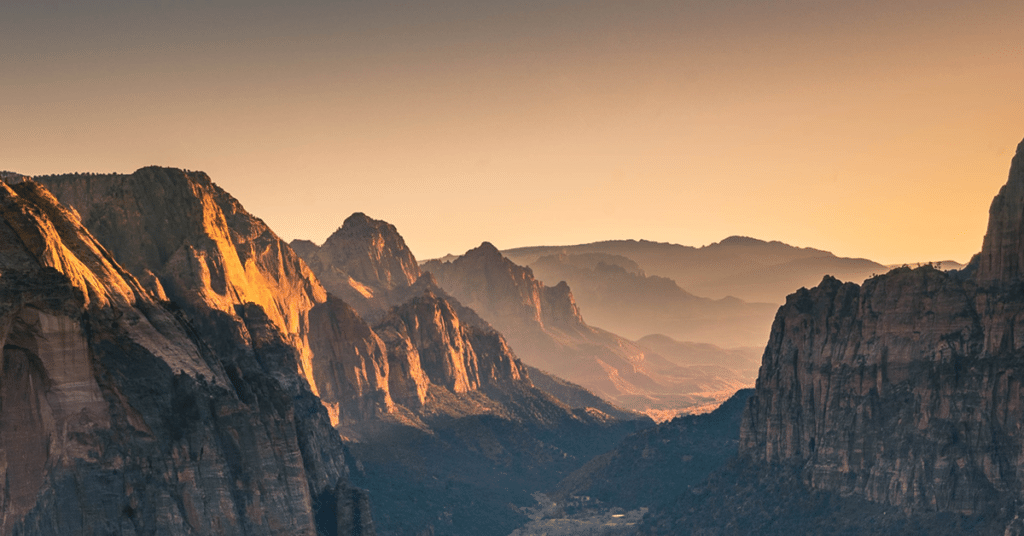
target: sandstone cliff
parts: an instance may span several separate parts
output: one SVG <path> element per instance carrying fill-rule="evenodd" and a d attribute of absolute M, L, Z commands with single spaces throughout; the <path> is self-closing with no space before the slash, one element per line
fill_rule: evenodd
<path fill-rule="evenodd" d="M 296 373 L 298 354 L 281 336 L 272 318 L 254 303 L 236 313 L 245 325 L 246 345 L 229 352 L 214 351 L 195 331 L 184 312 L 174 313 L 156 303 L 146 289 L 82 226 L 79 215 L 61 205 L 40 184 L 18 178 L 0 186 L 0 341 L 3 350 L 0 377 L 0 534 L 306 534 L 373 534 L 365 495 L 347 485 L 344 450 L 323 409 Z"/>
<path fill-rule="evenodd" d="M 37 177 L 37 181 L 47 187 L 61 202 L 77 211 L 82 222 L 127 270 L 139 278 L 156 297 L 165 296 L 192 314 L 207 316 L 215 312 L 233 315 L 237 306 L 252 302 L 261 306 L 269 318 L 300 353 L 300 365 L 305 378 L 312 378 L 311 352 L 308 341 L 308 312 L 314 305 L 326 301 L 326 292 L 299 257 L 260 220 L 247 212 L 235 199 L 213 183 L 205 173 L 147 166 L 129 175 L 68 175 Z"/>
<path fill-rule="evenodd" d="M 898 269 L 857 286 L 826 277 L 818 287 L 793 293 L 777 314 L 757 382 L 757 391 L 747 407 L 742 432 L 741 453 L 752 460 L 796 466 L 808 486 L 903 508 L 909 512 L 997 513 L 1024 500 L 1024 424 L 1022 420 L 1024 363 L 1024 296 L 1021 285 L 1024 249 L 1024 144 L 1020 145 L 1007 182 L 992 205 L 989 229 L 976 267 L 954 274 L 929 268 Z M 1022 529 L 1018 521 L 1009 532 Z"/>

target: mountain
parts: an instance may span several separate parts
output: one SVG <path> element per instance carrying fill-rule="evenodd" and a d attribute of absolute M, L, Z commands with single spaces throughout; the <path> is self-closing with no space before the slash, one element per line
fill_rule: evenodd
<path fill-rule="evenodd" d="M 563 282 L 551 288 L 536 280 L 530 269 L 514 264 L 488 242 L 451 262 L 429 261 L 420 267 L 435 276 L 441 287 L 504 334 L 518 357 L 529 365 L 581 385 L 617 405 L 659 416 L 672 415 L 682 410 L 723 401 L 735 390 L 731 385 L 723 391 L 694 390 L 690 384 L 691 375 L 681 367 L 655 355 L 649 356 L 637 345 L 614 334 L 589 326 L 581 316 L 569 287 Z"/>
<path fill-rule="evenodd" d="M 252 303 L 237 313 L 244 330 L 213 348 L 184 311 L 154 299 L 155 283 L 141 284 L 82 224 L 82 216 L 66 207 L 37 182 L 8 173 L 0 185 L 0 318 L 3 364 L 0 389 L 0 534 L 374 534 L 366 494 L 348 485 L 345 449 L 324 410 L 297 373 L 300 354 L 280 333 L 275 322 L 287 318 Z"/>
<path fill-rule="evenodd" d="M 285 339 L 300 352 L 300 368 L 315 393 L 319 392 L 312 378 L 312 355 L 308 340 L 308 310 L 327 299 L 325 290 L 298 256 L 260 220 L 245 211 L 238 201 L 213 183 L 205 173 L 147 166 L 129 175 L 76 174 L 35 177 L 36 181 L 48 188 L 61 202 L 77 211 L 83 225 L 156 297 L 177 303 L 193 317 L 206 319 L 198 324 L 212 342 L 225 340 L 225 331 L 239 332 L 241 328 L 235 313 L 239 306 L 249 303 L 258 304 Z"/>
<path fill-rule="evenodd" d="M 974 533 L 1021 534 L 1024 484 L 1019 473 L 1024 449 L 1021 416 L 1024 343 L 1018 335 L 1024 306 L 1024 141 L 1011 164 L 1009 179 L 994 200 L 981 253 L 961 272 L 943 272 L 930 266 L 898 269 L 858 285 L 826 277 L 817 287 L 792 293 L 777 315 L 753 396 L 744 412 L 738 464 L 752 474 L 774 474 L 776 497 L 755 496 L 743 491 L 754 485 L 735 473 L 732 486 L 720 478 L 704 501 L 683 500 L 678 507 L 653 516 L 667 534 L 737 523 L 739 511 L 748 530 L 772 533 L 819 530 L 825 525 L 846 522 L 851 533 L 890 531 L 939 534 Z M 816 503 L 815 497 L 826 497 L 832 506 L 820 504 L 799 514 L 787 508 Z M 716 503 L 724 510 L 695 517 L 689 513 Z"/>
<path fill-rule="evenodd" d="M 838 257 L 829 252 L 817 249 L 795 247 L 776 241 L 769 242 L 747 237 L 734 236 L 700 248 L 674 244 L 631 240 L 609 241 L 570 246 L 548 246 L 511 249 L 503 252 L 516 263 L 532 266 L 542 257 L 561 254 L 571 255 L 594 254 L 624 257 L 632 261 L 647 274 L 671 279 L 683 289 L 698 296 L 719 299 L 731 296 L 748 302 L 782 304 L 793 289 L 814 286 L 826 273 L 845 281 L 860 282 L 873 275 L 887 272 L 887 267 L 865 259 Z"/>
<path fill-rule="evenodd" d="M 416 281 L 420 274 L 415 258 L 394 226 L 384 221 L 372 219 L 362 213 L 354 213 L 346 219 L 341 227 L 320 246 L 306 240 L 294 240 L 290 245 L 307 263 L 329 291 L 353 306 L 365 317 L 381 311 L 394 304 L 388 298 L 388 292 L 398 288 L 411 286 Z"/>
<path fill-rule="evenodd" d="M 321 246 L 299 240 L 292 243 L 332 294 L 309 311 L 309 339 L 313 354 L 312 375 L 341 435 L 353 441 L 347 446 L 355 459 L 353 482 L 368 489 L 375 505 L 375 525 L 381 534 L 412 534 L 430 531 L 457 534 L 506 534 L 525 519 L 519 508 L 531 504 L 531 494 L 554 483 L 631 432 L 650 425 L 650 420 L 615 407 L 579 387 L 523 366 L 500 333 L 478 315 L 442 290 L 430 274 L 423 274 L 400 234 L 393 225 L 356 213 Z"/>
<path fill-rule="evenodd" d="M 344 274 L 348 288 L 370 289 L 372 299 L 355 302 L 368 310 L 365 319 L 355 307 L 325 291 L 316 275 L 293 250 L 204 174 L 167 168 L 144 168 L 130 175 L 73 175 L 41 177 L 78 221 L 92 227 L 109 252 L 141 280 L 140 289 L 183 320 L 198 343 L 222 360 L 226 382 L 248 402 L 263 404 L 260 370 L 280 383 L 296 414 L 318 416 L 297 420 L 305 446 L 330 443 L 305 465 L 328 464 L 369 490 L 368 495 L 342 481 L 328 489 L 317 481 L 313 511 L 319 524 L 354 534 L 374 528 L 381 534 L 440 532 L 459 534 L 505 534 L 525 518 L 514 504 L 529 504 L 529 493 L 553 483 L 629 433 L 650 425 L 650 421 L 619 410 L 619 419 L 592 407 L 572 408 L 536 388 L 499 333 L 473 312 L 442 292 L 430 276 L 420 276 L 416 262 L 393 226 L 356 214 L 319 250 L 323 261 L 313 266 Z M 564 396 L 587 402 L 581 387 L 563 385 Z M 367 500 L 375 504 L 371 523 Z"/>
<path fill-rule="evenodd" d="M 670 501 L 691 487 L 698 484 L 737 453 L 739 441 L 739 427 L 747 400 L 753 393 L 753 389 L 742 389 L 715 410 L 707 414 L 682 416 L 627 437 L 614 449 L 593 459 L 561 482 L 555 492 L 551 495 L 552 499 L 567 505 L 568 509 L 600 505 L 634 509 Z"/>
<path fill-rule="evenodd" d="M 648 275 L 634 262 L 624 257 L 594 253 L 578 254 L 561 254 L 542 256 L 529 265 L 539 281 L 555 282 L 564 281 L 571 287 L 578 306 L 589 324 L 635 340 L 650 334 L 661 333 L 680 340 L 713 342 L 721 346 L 764 346 L 777 305 L 765 303 L 748 303 L 732 297 L 714 300 L 693 295 L 668 278 Z"/>

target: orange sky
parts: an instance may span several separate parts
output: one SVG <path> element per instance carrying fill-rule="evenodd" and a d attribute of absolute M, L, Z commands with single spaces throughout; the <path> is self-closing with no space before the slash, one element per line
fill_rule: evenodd
<path fill-rule="evenodd" d="M 126 172 L 152 164 L 203 170 L 285 238 L 324 239 L 354 210 L 395 223 L 419 258 L 462 252 L 486 239 L 502 247 L 632 238 L 703 245 L 737 233 L 891 263 L 968 258 L 980 248 L 990 201 L 1004 182 L 1013 150 L 1024 136 L 1024 4 L 1016 1 L 666 0 L 480 2 L 195 0 L 44 2 L 1 8 L 0 168 L 31 174 L 77 171 Z"/>

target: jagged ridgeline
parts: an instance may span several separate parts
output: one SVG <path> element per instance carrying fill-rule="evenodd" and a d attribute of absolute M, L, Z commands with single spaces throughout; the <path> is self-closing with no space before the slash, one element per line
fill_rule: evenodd
<path fill-rule="evenodd" d="M 62 205 L 39 183 L 8 174 L 0 185 L 0 315 L 3 366 L 0 375 L 0 534 L 373 534 L 365 494 L 347 485 L 345 449 L 322 407 L 296 373 L 300 355 L 274 323 L 285 319 L 281 312 L 250 303 L 226 316 L 191 316 L 157 301 L 157 281 L 139 282 L 83 225 L 80 215 Z M 219 321 L 223 336 L 206 337 Z M 168 285 L 171 292 L 190 292 L 182 286 Z"/>
<path fill-rule="evenodd" d="M 159 342 L 144 346 L 164 363 L 171 387 L 150 379 L 150 373 L 123 372 L 126 384 L 104 396 L 105 404 L 130 417 L 168 414 L 171 442 L 160 436 L 146 443 L 156 449 L 135 481 L 126 483 L 116 467 L 92 496 L 164 492 L 183 520 L 167 533 L 367 533 L 375 527 L 380 534 L 506 534 L 526 518 L 518 506 L 531 504 L 530 493 L 551 484 L 650 421 L 605 403 L 576 385 L 550 379 L 565 402 L 534 387 L 530 373 L 492 326 L 441 290 L 430 275 L 420 275 L 417 264 L 393 226 L 356 214 L 323 246 L 297 244 L 301 252 L 337 250 L 312 261 L 334 297 L 292 249 L 203 173 L 152 167 L 127 175 L 72 175 L 37 177 L 16 187 L 42 192 L 48 188 L 60 202 L 45 194 L 66 223 L 85 234 L 131 286 L 135 302 L 122 300 L 138 310 L 142 302 L 152 326 L 177 326 L 191 346 Z M 166 514 L 141 499 L 123 500 L 131 507 L 97 514 L 88 526 L 109 527 L 134 524 L 136 532 L 149 533 L 149 521 Z M 173 462 L 189 468 L 189 477 L 161 471 L 160 478 L 212 486 L 192 493 L 182 484 L 167 492 L 148 483 L 150 468 Z M 272 420 L 282 418 L 268 444 L 251 432 L 237 432 L 221 422 Z M 92 352 L 111 362 L 110 371 L 137 365 L 120 343 Z M 305 480 L 300 492 L 283 476 L 265 474 L 278 458 L 291 464 Z M 121 319 L 123 339 L 148 342 L 152 336 L 138 333 L 140 322 Z M 53 262 L 72 281 L 92 281 L 72 264 Z M 121 436 L 109 440 L 100 451 L 123 456 Z M 188 434 L 193 428 L 217 438 L 211 448 Z M 103 279 L 92 285 L 101 296 L 121 288 Z M 90 367 L 102 388 L 109 381 L 93 356 Z M 33 490 L 20 494 L 23 509 L 38 508 Z M 12 244 L 34 248 L 24 233 L 12 233 Z M 224 398 L 249 409 L 227 409 L 211 401 Z M 259 487 L 269 477 L 289 489 Z M 86 326 L 90 343 L 105 331 Z M 349 485 L 350 481 L 369 490 L 370 514 L 366 495 Z M 192 371 L 180 362 L 206 364 Z M 144 419 L 149 434 L 161 430 Z M 19 524 L 24 514 L 4 514 Z M 221 510 L 231 510 L 220 529 Z M 37 436 L 52 439 L 54 427 Z M 168 396 L 168 407 L 152 407 Z M 65 497 L 66 489 L 48 496 Z"/>
<path fill-rule="evenodd" d="M 741 471 L 724 472 L 701 493 L 681 498 L 678 507 L 657 513 L 653 526 L 666 534 L 732 529 L 765 533 L 822 532 L 841 528 L 849 533 L 1020 534 L 1024 529 L 1024 413 L 1024 218 L 1024 142 L 1011 163 L 1009 179 L 991 205 L 990 218 L 981 253 L 961 272 L 943 272 L 930 267 L 898 269 L 855 286 L 827 277 L 818 287 L 792 293 L 776 316 L 753 397 L 746 408 L 740 442 Z M 771 493 L 750 493 L 756 487 L 766 487 Z"/>

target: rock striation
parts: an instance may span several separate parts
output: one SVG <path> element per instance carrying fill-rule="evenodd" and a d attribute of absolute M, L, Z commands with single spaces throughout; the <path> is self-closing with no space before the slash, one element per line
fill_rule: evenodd
<path fill-rule="evenodd" d="M 348 485 L 344 448 L 327 415 L 296 372 L 299 355 L 262 306 L 252 303 L 235 312 L 245 326 L 246 345 L 223 352 L 213 349 L 197 331 L 185 311 L 161 305 L 82 224 L 82 215 L 62 205 L 39 183 L 21 177 L 0 185 L 0 341 L 0 534 L 336 534 L 340 527 L 352 534 L 373 534 L 365 493 Z"/>
<path fill-rule="evenodd" d="M 898 269 L 855 286 L 827 276 L 818 287 L 794 292 L 777 314 L 763 360 L 756 391 L 746 409 L 741 436 L 741 454 L 757 462 L 797 467 L 807 487 L 902 508 L 906 512 L 948 512 L 994 516 L 1024 501 L 1024 423 L 1021 412 L 1024 402 L 1024 288 L 1022 284 L 1024 249 L 1024 143 L 1012 163 L 1009 180 L 994 201 L 982 252 L 967 270 L 949 273 L 929 267 Z M 1020 520 L 1012 522 L 1008 534 L 1021 532 Z"/>
<path fill-rule="evenodd" d="M 1024 141 L 1018 146 L 1016 154 L 1011 163 L 1008 182 L 1003 186 L 991 205 L 989 223 L 982 250 L 977 261 L 977 280 L 985 282 L 1016 281 L 1024 274 L 1024 201 Z"/>

